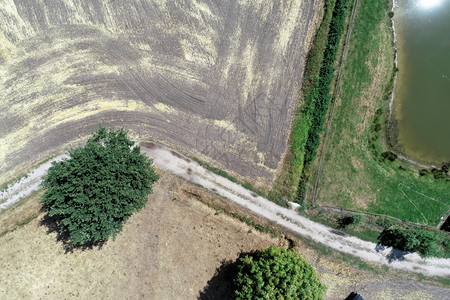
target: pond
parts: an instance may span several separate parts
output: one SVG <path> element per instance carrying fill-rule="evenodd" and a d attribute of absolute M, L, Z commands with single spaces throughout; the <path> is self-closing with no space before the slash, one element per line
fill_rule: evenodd
<path fill-rule="evenodd" d="M 432 163 L 437 165 L 450 161 L 450 0 L 399 0 L 396 7 L 394 18 L 397 37 L 398 61 L 399 71 L 395 89 L 393 106 L 395 119 L 398 127 L 398 143 L 401 149 L 413 160 L 424 163 Z"/>

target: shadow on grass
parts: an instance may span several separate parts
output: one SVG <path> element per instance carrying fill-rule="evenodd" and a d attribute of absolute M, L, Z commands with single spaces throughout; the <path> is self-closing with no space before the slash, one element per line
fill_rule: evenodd
<path fill-rule="evenodd" d="M 338 221 L 338 229 L 344 229 L 348 226 L 353 224 L 353 217 L 351 216 L 342 216 L 344 217 L 340 217 Z"/>
<path fill-rule="evenodd" d="M 247 256 L 252 256 L 256 254 L 256 252 L 248 252 L 244 253 L 241 253 L 236 261 L 232 261 L 230 260 L 226 261 L 222 261 L 221 265 L 216 271 L 214 275 L 207 283 L 207 284 L 200 293 L 198 299 L 203 300 L 226 299 L 233 299 L 233 292 L 235 288 L 233 281 L 237 274 L 238 270 L 237 266 L 240 258 Z"/>
<path fill-rule="evenodd" d="M 71 241 L 67 232 L 62 232 L 61 221 L 59 217 L 55 216 L 50 216 L 46 214 L 39 223 L 39 225 L 47 227 L 47 234 L 56 233 L 57 235 L 56 241 L 61 242 L 66 254 L 71 253 L 75 250 L 80 250 L 84 251 L 87 250 L 91 250 L 95 248 L 101 249 L 103 245 L 104 245 L 106 241 L 94 242 L 90 242 L 85 244 L 79 245 L 74 245 Z"/>

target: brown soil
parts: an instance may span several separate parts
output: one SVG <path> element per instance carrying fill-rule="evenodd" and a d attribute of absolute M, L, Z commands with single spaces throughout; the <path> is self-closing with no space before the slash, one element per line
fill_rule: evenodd
<path fill-rule="evenodd" d="M 163 175 L 156 185 L 147 205 L 142 211 L 132 216 L 125 225 L 123 231 L 114 241 L 110 240 L 100 249 L 65 251 L 63 244 L 57 242 L 55 233 L 47 234 L 48 228 L 39 224 L 43 213 L 26 225 L 20 226 L 0 237 L 0 299 L 60 299 L 64 298 L 97 299 L 213 299 L 227 299 L 231 283 L 229 270 L 223 268 L 224 262 L 236 261 L 240 254 L 267 247 L 271 244 L 283 246 L 293 245 L 317 270 L 328 289 L 324 299 L 343 299 L 355 289 L 368 299 L 442 299 L 449 291 L 442 288 L 361 270 L 343 263 L 335 262 L 313 250 L 302 242 L 292 237 L 288 238 L 276 229 L 271 233 L 262 233 L 224 212 L 246 215 L 244 209 L 233 206 L 218 196 L 162 171 L 157 171 Z M 24 216 L 35 213 L 39 206 L 35 204 L 35 199 L 30 199 L 0 215 L 0 224 L 5 224 L 5 218 L 15 227 L 13 220 L 19 220 L 18 210 Z M 248 217 L 252 220 L 268 226 L 264 221 Z"/>
<path fill-rule="evenodd" d="M 286 146 L 292 116 L 300 89 L 305 58 L 313 34 L 321 1 L 279 0 L 241 1 L 192 0 L 171 2 L 155 0 L 107 2 L 98 0 L 26 1 L 5 0 L 0 9 L 0 28 L 0 144 L 0 184 L 27 170 L 27 166 L 80 141 L 101 125 L 118 128 L 125 127 L 139 140 L 156 140 L 172 146 L 265 186 L 270 185 Z"/>

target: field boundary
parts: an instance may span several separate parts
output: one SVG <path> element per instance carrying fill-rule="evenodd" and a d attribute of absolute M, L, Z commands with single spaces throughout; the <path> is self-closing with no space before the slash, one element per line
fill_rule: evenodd
<path fill-rule="evenodd" d="M 332 101 L 331 108 L 327 124 L 327 130 L 326 130 L 318 168 L 318 172 L 314 186 L 313 191 L 312 204 L 315 209 L 316 205 L 317 190 L 320 180 L 322 169 L 323 162 L 327 145 L 328 138 L 331 127 L 334 111 L 335 108 L 336 98 L 339 92 L 340 82 L 343 69 L 348 51 L 348 47 L 352 29 L 353 27 L 353 23 L 357 5 L 359 0 L 355 0 L 353 4 L 352 12 L 347 32 L 343 53 L 337 80 L 335 84 L 335 88 L 334 95 Z"/>

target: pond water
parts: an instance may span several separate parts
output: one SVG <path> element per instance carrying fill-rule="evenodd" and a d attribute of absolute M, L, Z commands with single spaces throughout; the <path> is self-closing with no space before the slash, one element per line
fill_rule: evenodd
<path fill-rule="evenodd" d="M 394 97 L 394 109 L 398 127 L 398 142 L 405 152 L 411 159 L 421 162 L 438 164 L 450 161 L 450 0 L 399 0 L 394 17 L 397 36 L 398 62 L 399 70 Z"/>

